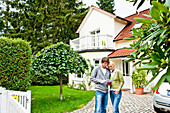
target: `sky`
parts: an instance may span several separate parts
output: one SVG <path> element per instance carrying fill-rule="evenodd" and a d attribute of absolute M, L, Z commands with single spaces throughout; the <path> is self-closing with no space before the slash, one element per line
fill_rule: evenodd
<path fill-rule="evenodd" d="M 124 17 L 131 15 L 135 13 L 136 13 L 136 9 L 137 5 L 135 6 L 133 6 L 133 3 L 128 2 L 130 1 L 122 0 L 113 0 L 115 1 L 115 5 L 114 9 L 116 9 L 115 13 L 117 16 Z M 97 0 L 82 0 L 85 5 L 86 3 L 88 7 L 89 6 L 93 5 L 97 7 L 98 7 L 96 3 Z M 146 0 L 144 4 L 139 8 L 139 11 L 146 10 L 144 9 L 150 8 L 150 4 L 149 0 Z"/>
<path fill-rule="evenodd" d="M 115 5 L 114 9 L 116 9 L 115 13 L 116 15 L 124 18 L 125 17 L 133 14 L 136 13 L 136 9 L 137 5 L 133 6 L 133 3 L 128 2 L 130 1 L 122 0 L 113 0 L 115 1 Z M 98 0 L 82 0 L 85 5 L 86 3 L 88 7 L 89 6 L 93 5 L 97 7 L 98 7 L 96 3 Z M 145 2 L 139 9 L 139 11 L 141 11 L 150 7 L 150 3 L 149 3 L 150 1 L 149 0 L 145 0 Z M 1 2 L 1 0 L 0 0 L 0 4 Z M 139 1 L 141 0 L 137 0 Z M 0 5 L 1 7 L 1 4 Z"/>

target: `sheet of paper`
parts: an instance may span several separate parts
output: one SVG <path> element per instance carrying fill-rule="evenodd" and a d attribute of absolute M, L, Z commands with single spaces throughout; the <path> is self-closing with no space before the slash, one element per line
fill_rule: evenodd
<path fill-rule="evenodd" d="M 108 79 L 104 82 L 108 83 L 106 82 L 111 82 L 115 80 L 113 79 Z"/>
<path fill-rule="evenodd" d="M 113 79 L 108 79 L 104 81 L 101 82 L 104 83 L 111 82 L 115 80 Z"/>

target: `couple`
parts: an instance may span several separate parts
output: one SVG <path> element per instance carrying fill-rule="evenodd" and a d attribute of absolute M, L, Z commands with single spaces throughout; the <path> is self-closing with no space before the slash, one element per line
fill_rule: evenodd
<path fill-rule="evenodd" d="M 100 66 L 96 66 L 93 70 L 91 75 L 90 80 L 95 83 L 95 113 L 106 113 L 106 109 L 108 101 L 108 85 L 110 85 L 110 96 L 112 104 L 112 107 L 113 113 L 119 113 L 119 108 L 118 108 L 122 93 L 121 89 L 124 83 L 123 75 L 122 74 L 119 70 L 115 69 L 115 65 L 112 61 L 109 65 L 109 58 L 107 57 L 103 57 L 101 61 L 102 65 Z M 107 83 L 103 82 L 107 79 L 114 79 L 114 81 L 110 83 Z"/>

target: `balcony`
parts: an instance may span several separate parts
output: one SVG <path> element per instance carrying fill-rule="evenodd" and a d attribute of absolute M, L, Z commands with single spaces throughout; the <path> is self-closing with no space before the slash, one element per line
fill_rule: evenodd
<path fill-rule="evenodd" d="M 75 50 L 73 51 L 79 51 L 89 49 L 113 49 L 114 45 L 113 44 L 113 37 L 110 35 L 91 35 L 89 36 L 85 36 L 71 40 L 70 39 L 70 43 L 71 47 Z"/>

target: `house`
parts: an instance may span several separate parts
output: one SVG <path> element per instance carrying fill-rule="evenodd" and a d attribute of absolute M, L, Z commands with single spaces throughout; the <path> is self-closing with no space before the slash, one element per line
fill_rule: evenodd
<path fill-rule="evenodd" d="M 114 39 L 113 41 L 115 46 L 115 51 L 114 51 L 110 54 L 108 56 L 111 61 L 115 62 L 117 66 L 116 67 L 122 71 L 124 76 L 125 84 L 123 88 L 130 88 L 132 93 L 134 90 L 134 89 L 132 85 L 132 81 L 130 76 L 134 69 L 133 66 L 133 62 L 123 62 L 123 59 L 130 55 L 133 50 L 124 49 L 124 47 L 130 47 L 130 44 L 132 44 L 134 40 L 122 40 L 125 38 L 129 38 L 133 37 L 132 32 L 132 28 L 138 28 L 142 26 L 142 24 L 135 21 L 134 18 L 145 18 L 150 19 L 150 18 L 143 15 L 144 14 L 149 14 L 149 9 L 147 9 L 129 16 L 124 18 L 125 19 L 131 22 L 131 24 L 125 26 Z M 150 91 L 150 87 L 146 87 L 145 90 L 146 91 Z"/>
<path fill-rule="evenodd" d="M 133 19 L 137 17 L 144 18 L 149 18 L 145 16 L 142 15 L 145 14 L 149 14 L 149 9 L 140 12 L 129 16 L 124 18 L 115 15 L 96 7 L 92 6 L 89 10 L 87 14 L 77 30 L 76 33 L 79 33 L 79 38 L 74 39 L 70 40 L 70 44 L 73 49 L 85 58 L 90 60 L 91 64 L 95 66 L 100 65 L 102 57 L 106 57 L 108 56 L 111 61 L 115 62 L 117 68 L 123 72 L 125 83 L 123 87 L 125 89 L 133 89 L 132 84 L 131 77 L 130 77 L 133 70 L 133 62 L 125 63 L 124 64 L 123 59 L 130 55 L 132 51 L 133 50 L 124 49 L 124 47 L 129 47 L 129 45 L 134 41 L 132 40 L 123 40 L 123 38 L 133 37 L 131 31 L 133 27 L 137 28 L 141 27 L 141 24 L 137 22 Z M 69 84 L 73 83 L 78 84 L 82 82 L 86 76 L 87 75 L 82 75 L 70 74 L 69 77 Z"/>

